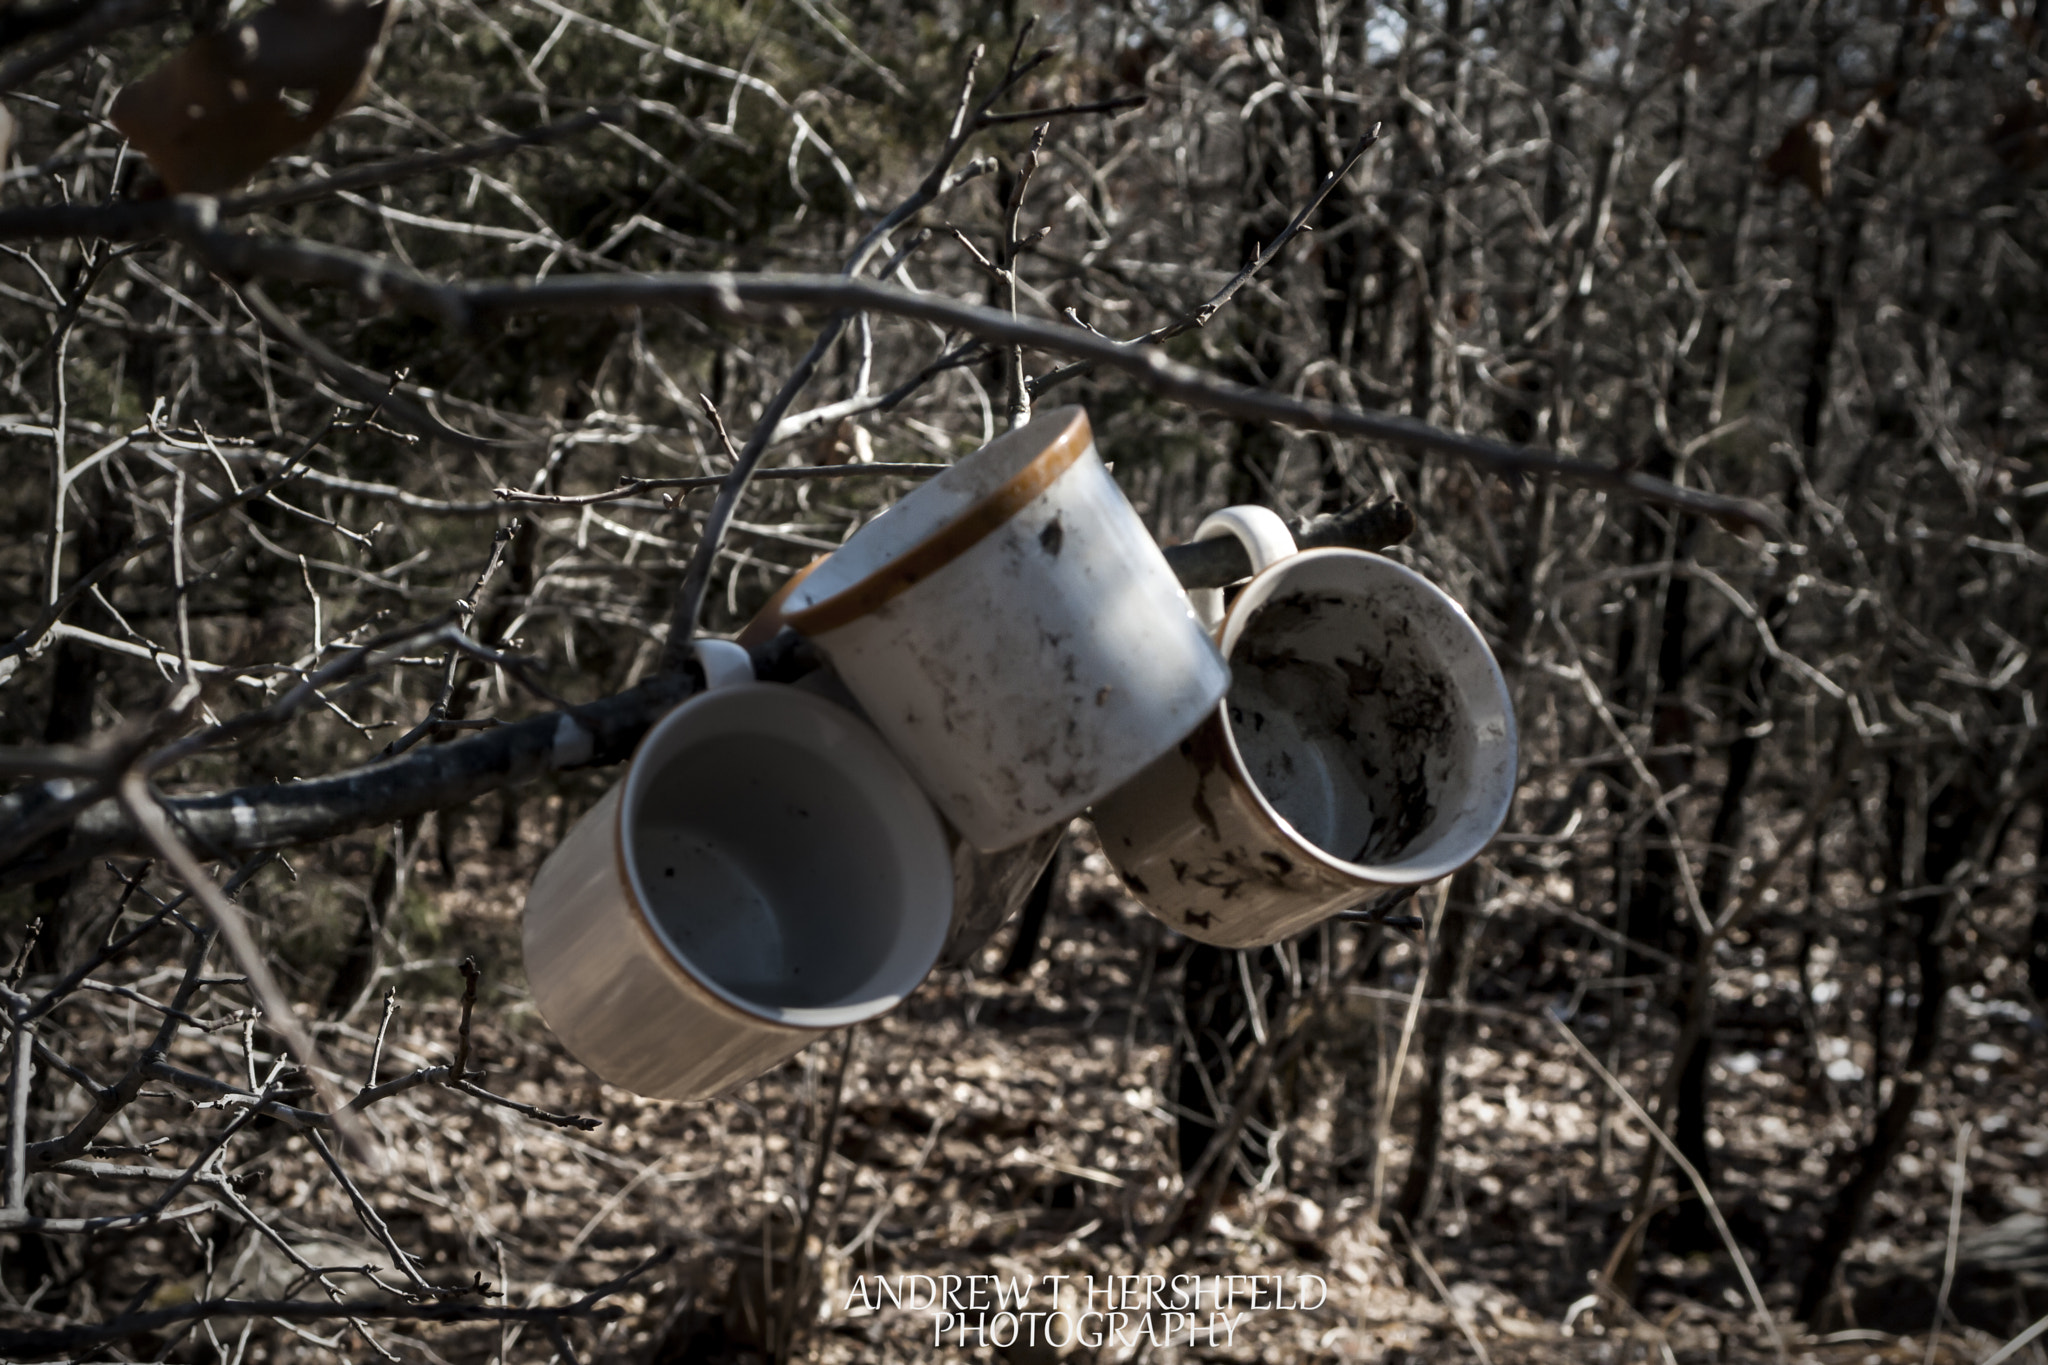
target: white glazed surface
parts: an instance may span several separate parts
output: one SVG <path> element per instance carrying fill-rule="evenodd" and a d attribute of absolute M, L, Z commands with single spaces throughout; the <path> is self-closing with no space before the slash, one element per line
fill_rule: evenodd
<path fill-rule="evenodd" d="M 1045 491 L 948 564 L 853 620 L 812 637 L 877 727 L 956 829 L 981 851 L 1010 848 L 1067 819 L 1123 783 L 1188 733 L 1221 700 L 1229 670 L 1194 616 L 1164 557 L 1090 445 Z M 965 460 L 856 535 L 808 578 L 790 600 L 791 615 L 828 598 L 930 537 L 1020 471 L 1047 442 L 1036 423 Z M 1051 425 L 1078 416 L 1068 409 L 1039 419 Z"/>
<path fill-rule="evenodd" d="M 1224 634 L 1236 678 L 1226 709 L 1236 760 L 1272 811 L 1331 860 L 1401 886 L 1435 880 L 1475 857 L 1505 819 L 1516 772 L 1514 722 L 1497 664 L 1462 609 L 1432 584 L 1389 560 L 1359 566 L 1348 550 L 1305 553 L 1246 590 Z"/>
<path fill-rule="evenodd" d="M 952 920 L 948 938 L 939 960 L 942 966 L 955 967 L 967 964 L 1023 905 L 1039 877 L 1054 856 L 1067 827 L 1061 823 L 1020 844 L 991 853 L 978 850 L 948 824 L 943 829 L 951 852 L 954 882 Z M 790 685 L 836 704 L 866 720 L 859 704 L 827 663 Z"/>
<path fill-rule="evenodd" d="M 1234 537 L 1245 547 L 1251 569 L 1250 577 L 1295 553 L 1297 549 L 1291 533 L 1282 519 L 1270 509 L 1255 505 L 1242 505 L 1222 508 L 1208 515 L 1199 525 L 1193 539 L 1197 542 L 1229 535 Z M 1221 588 L 1201 588 L 1188 591 L 1190 604 L 1200 622 L 1212 632 L 1220 628 L 1225 617 L 1224 594 Z"/>
<path fill-rule="evenodd" d="M 625 780 L 591 809 L 544 864 L 529 895 L 524 931 L 529 978 L 543 1016 L 576 1056 L 604 1078 L 648 1096 L 705 1099 L 777 1065 L 826 1030 L 873 1017 L 900 1002 L 927 974 L 948 934 L 953 899 L 951 859 L 935 812 L 874 733 L 839 707 L 784 686 L 743 683 L 701 694 L 672 713 L 644 741 Z"/>
<path fill-rule="evenodd" d="M 1255 578 L 1231 607 L 1223 637 L 1235 679 L 1225 706 L 1177 748 L 1092 812 L 1105 851 L 1139 899 L 1174 927 L 1213 944 L 1248 948 L 1275 942 L 1379 891 L 1434 881 L 1476 856 L 1504 820 L 1517 771 L 1514 721 L 1497 664 L 1462 609 L 1423 578 L 1377 555 L 1322 549 L 1294 556 Z"/>

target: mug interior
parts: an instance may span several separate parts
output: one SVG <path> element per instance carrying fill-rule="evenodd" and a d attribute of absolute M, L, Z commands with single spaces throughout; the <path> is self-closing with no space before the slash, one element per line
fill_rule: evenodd
<path fill-rule="evenodd" d="M 745 684 L 704 694 L 679 709 L 680 728 L 651 736 L 628 781 L 621 854 L 651 927 L 683 968 L 729 1003 L 755 1015 L 801 1026 L 832 1027 L 870 1017 L 893 1006 L 925 977 L 942 946 L 951 916 L 951 864 L 935 812 L 877 738 L 851 716 L 808 694 L 771 684 Z"/>
<path fill-rule="evenodd" d="M 1223 644 L 1233 672 L 1225 713 L 1231 746 L 1260 797 L 1304 842 L 1375 880 L 1399 883 L 1428 881 L 1471 859 L 1497 831 L 1511 798 L 1516 766 L 1513 722 L 1503 678 L 1482 637 L 1457 605 L 1427 580 L 1388 559 L 1354 550 L 1319 550 L 1293 556 L 1253 580 L 1230 611 Z"/>

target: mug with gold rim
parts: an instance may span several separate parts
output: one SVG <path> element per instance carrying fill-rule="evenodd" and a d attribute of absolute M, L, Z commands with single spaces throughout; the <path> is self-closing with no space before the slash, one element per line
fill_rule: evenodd
<path fill-rule="evenodd" d="M 1224 695 L 1229 674 L 1162 553 L 1100 460 L 1085 413 L 1073 407 L 1048 410 L 968 456 L 865 526 L 803 579 L 780 606 L 789 624 L 812 641 L 950 823 L 976 848 L 993 852 L 1031 840 L 1117 788 L 1193 729 Z"/>

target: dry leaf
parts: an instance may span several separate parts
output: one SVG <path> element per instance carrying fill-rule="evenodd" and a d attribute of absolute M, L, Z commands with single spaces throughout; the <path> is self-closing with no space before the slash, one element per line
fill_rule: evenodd
<path fill-rule="evenodd" d="M 2008 169 L 2015 172 L 2030 171 L 2048 162 L 2048 90 L 2040 79 L 2027 82 L 2023 98 L 2003 106 L 1997 111 L 1985 136 L 1986 143 Z"/>
<path fill-rule="evenodd" d="M 1722 50 L 1722 43 L 1716 19 L 1707 9 L 1696 3 L 1687 14 L 1680 27 L 1674 43 L 1671 63 L 1674 69 L 1689 67 L 1710 70 L 1716 66 Z"/>
<path fill-rule="evenodd" d="M 872 437 L 853 417 L 846 417 L 830 427 L 812 444 L 813 463 L 821 465 L 840 465 L 850 463 L 873 463 Z"/>
<path fill-rule="evenodd" d="M 1817 203 L 1824 203 L 1831 195 L 1833 130 L 1823 115 L 1815 114 L 1793 125 L 1779 145 L 1766 160 L 1764 170 L 1773 181 L 1798 180 L 1804 185 Z"/>
<path fill-rule="evenodd" d="M 220 32 L 202 35 L 162 66 L 121 90 L 111 109 L 111 121 L 148 160 L 171 193 L 219 193 L 245 182 L 272 158 L 308 140 L 359 96 L 372 72 L 399 0 L 285 0 Z"/>

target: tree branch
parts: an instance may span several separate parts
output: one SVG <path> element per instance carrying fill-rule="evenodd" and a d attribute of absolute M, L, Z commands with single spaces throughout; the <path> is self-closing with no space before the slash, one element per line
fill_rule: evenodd
<path fill-rule="evenodd" d="M 214 267 L 235 276 L 267 275 L 350 289 L 440 318 L 467 330 L 516 313 L 592 313 L 639 307 L 677 307 L 731 317 L 751 307 L 881 312 L 970 333 L 997 345 L 1025 347 L 1088 361 L 1125 374 L 1146 390 L 1187 405 L 1237 418 L 1380 441 L 1411 451 L 1447 454 L 1503 478 L 1543 477 L 1694 512 L 1726 525 L 1782 533 L 1782 520 L 1774 509 L 1755 500 L 1686 488 L 1633 468 L 1561 456 L 1552 451 L 1441 429 L 1404 415 L 1354 409 L 1322 400 L 1300 399 L 1228 381 L 1173 360 L 1156 347 L 1127 345 L 1091 332 L 841 275 L 740 275 L 718 272 L 551 278 L 532 282 L 461 284 L 439 282 L 370 256 L 328 247 L 206 231 L 189 239 Z"/>
<path fill-rule="evenodd" d="M 602 125 L 622 122 L 624 110 L 611 107 L 587 110 L 529 130 L 431 152 L 370 163 L 335 173 L 223 197 L 217 201 L 217 216 L 223 220 L 297 205 L 471 164 L 519 150 L 564 141 Z M 183 215 L 177 200 L 156 199 L 24 206 L 0 211 L 0 240 L 61 240 L 73 237 L 121 242 L 147 241 L 177 235 Z"/>
<path fill-rule="evenodd" d="M 624 762 L 652 723 L 691 692 L 683 678 L 658 677 L 612 697 L 498 726 L 467 738 L 420 748 L 352 770 L 287 784 L 265 784 L 202 796 L 157 797 L 188 843 L 210 857 L 244 856 L 254 851 L 315 842 L 362 828 L 446 808 L 553 772 Z M 150 846 L 114 801 L 102 799 L 79 812 L 63 849 L 0 863 L 0 889 L 32 882 L 113 852 Z M 1405 504 L 1392 498 L 1294 525 L 1297 541 L 1304 549 L 1331 544 L 1378 550 L 1407 537 L 1415 519 Z M 1166 548 L 1167 558 L 1185 587 L 1223 586 L 1247 576 L 1251 565 L 1235 538 Z M 37 781 L 0 797 L 0 826 L 38 819 L 71 790 Z M 756 675 L 771 679 L 797 676 L 809 667 L 790 647 L 798 638 L 786 632 L 755 652 Z"/>

